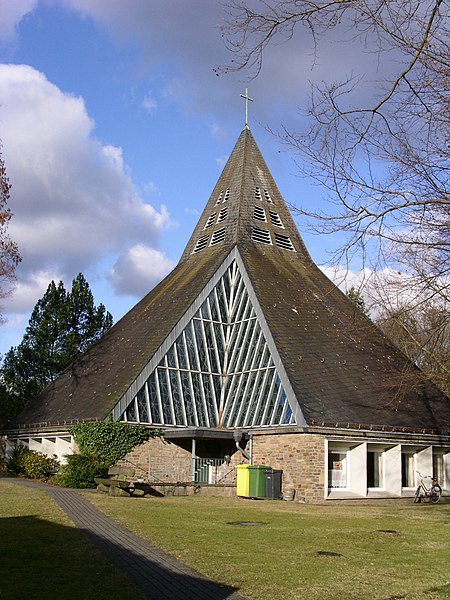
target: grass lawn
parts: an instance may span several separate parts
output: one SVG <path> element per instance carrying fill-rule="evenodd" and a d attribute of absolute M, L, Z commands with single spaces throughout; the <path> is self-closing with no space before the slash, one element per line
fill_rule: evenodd
<path fill-rule="evenodd" d="M 111 498 L 106 496 L 89 494 L 88 499 L 102 511 L 131 530 L 172 554 L 193 568 L 219 582 L 238 587 L 242 595 L 255 600 L 400 600 L 442 600 L 450 597 L 450 550 L 449 505 L 422 505 L 406 504 L 316 506 L 278 501 L 259 501 L 231 498 L 180 497 L 145 499 Z M 229 525 L 236 522 L 261 522 L 265 525 L 246 526 Z M 319 555 L 318 552 L 334 552 L 342 556 Z"/>
<path fill-rule="evenodd" d="M 54 600 L 64 598 L 75 600 L 99 600 L 105 598 L 116 600 L 131 597 L 135 600 L 143 600 L 143 595 L 94 548 L 83 534 L 75 528 L 62 511 L 43 491 L 14 484 L 0 480 L 0 600 Z"/>

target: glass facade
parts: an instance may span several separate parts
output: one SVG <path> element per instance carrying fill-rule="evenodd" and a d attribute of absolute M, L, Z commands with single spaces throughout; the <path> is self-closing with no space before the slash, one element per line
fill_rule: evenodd
<path fill-rule="evenodd" d="M 120 420 L 158 425 L 248 427 L 295 424 L 293 413 L 237 264 L 233 262 L 194 316 L 156 367 L 123 414 Z"/>

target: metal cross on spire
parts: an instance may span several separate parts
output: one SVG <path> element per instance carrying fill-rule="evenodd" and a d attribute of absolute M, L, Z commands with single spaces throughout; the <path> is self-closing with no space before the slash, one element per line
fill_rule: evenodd
<path fill-rule="evenodd" d="M 248 103 L 249 101 L 253 101 L 253 99 L 249 97 L 248 92 L 248 88 L 246 88 L 245 91 L 245 95 L 241 94 L 239 96 L 245 99 L 245 128 L 249 129 L 248 124 Z"/>

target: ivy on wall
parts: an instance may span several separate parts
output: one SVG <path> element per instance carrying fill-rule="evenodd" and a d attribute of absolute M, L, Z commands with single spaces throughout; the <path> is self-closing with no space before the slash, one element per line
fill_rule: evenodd
<path fill-rule="evenodd" d="M 83 455 L 92 456 L 109 465 L 114 465 L 118 460 L 122 458 L 135 447 L 141 444 L 151 438 L 160 436 L 161 432 L 157 429 L 150 429 L 146 427 L 135 426 L 120 422 L 114 422 L 112 420 L 105 422 L 95 422 L 81 423 L 74 426 L 69 429 Z"/>

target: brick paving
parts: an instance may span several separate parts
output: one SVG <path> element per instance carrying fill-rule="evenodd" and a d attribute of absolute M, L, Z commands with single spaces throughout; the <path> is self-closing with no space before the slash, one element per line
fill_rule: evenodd
<path fill-rule="evenodd" d="M 95 508 L 75 490 L 54 487 L 30 481 L 17 479 L 8 479 L 8 481 L 45 490 L 64 511 L 77 527 L 104 553 L 107 558 L 121 569 L 150 600 L 244 600 L 232 587 L 221 585 L 202 576 L 144 540 L 120 526 Z"/>

